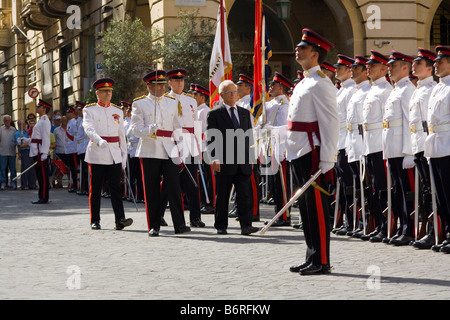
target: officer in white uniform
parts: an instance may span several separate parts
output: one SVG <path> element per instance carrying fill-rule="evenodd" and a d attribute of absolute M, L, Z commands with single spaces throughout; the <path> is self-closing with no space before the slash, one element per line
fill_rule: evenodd
<path fill-rule="evenodd" d="M 414 240 L 414 233 L 413 220 L 410 216 L 413 210 L 413 205 L 412 201 L 407 201 L 407 194 L 412 191 L 407 169 L 414 167 L 414 159 L 411 146 L 411 133 L 409 127 L 409 105 L 411 97 L 416 88 L 411 82 L 409 78 L 414 57 L 395 51 L 391 51 L 390 58 L 388 62 L 389 76 L 396 83 L 386 102 L 384 111 L 382 140 L 383 146 L 383 158 L 387 159 L 392 179 L 393 193 L 393 203 L 400 222 L 396 235 L 389 240 L 389 244 L 399 245 L 407 245 Z"/>
<path fill-rule="evenodd" d="M 437 83 L 433 80 L 433 60 L 437 57 L 436 53 L 419 47 L 418 50 L 418 55 L 414 60 L 412 66 L 412 74 L 418 78 L 417 84 L 417 88 L 412 95 L 409 106 L 409 125 L 411 133 L 411 145 L 414 156 L 414 161 L 421 180 L 421 190 L 416 185 L 416 190 L 422 193 L 422 200 L 419 206 L 423 208 L 422 213 L 422 226 L 427 226 L 428 231 L 425 236 L 414 243 L 413 246 L 420 249 L 429 249 L 435 242 L 433 223 L 429 223 L 428 217 L 432 210 L 431 195 L 430 172 L 427 158 L 424 155 L 424 144 L 428 133 L 427 116 L 428 104 L 431 92 Z"/>
<path fill-rule="evenodd" d="M 310 29 L 303 29 L 302 41 L 296 46 L 296 59 L 302 66 L 305 78 L 297 84 L 290 101 L 288 113 L 287 150 L 287 160 L 291 162 L 293 173 L 302 186 L 320 167 L 323 174 L 320 178 L 323 182 L 329 179 L 330 171 L 334 166 L 336 159 L 339 130 L 339 122 L 336 98 L 336 90 L 330 80 L 320 69 L 320 64 L 326 57 L 327 51 L 334 45 Z M 291 267 L 289 271 L 298 272 L 303 275 L 318 274 L 326 274 L 331 272 L 329 250 L 330 240 L 329 231 L 330 225 L 329 221 L 330 217 L 327 206 L 322 204 L 323 200 L 322 194 L 318 189 L 308 188 L 303 196 L 299 198 L 299 206 L 307 248 L 306 259 L 304 263 Z M 320 151 L 315 147 L 320 146 Z"/>
<path fill-rule="evenodd" d="M 114 80 L 107 78 L 97 80 L 93 83 L 93 87 L 96 91 L 98 102 L 86 105 L 83 111 L 83 126 L 86 133 L 90 140 L 86 150 L 85 161 L 89 164 L 90 170 L 90 184 L 89 197 L 91 228 L 95 230 L 101 229 L 100 220 L 101 193 L 104 181 L 107 180 L 111 195 L 111 202 L 115 217 L 116 230 L 122 230 L 123 228 L 131 225 L 133 221 L 131 218 L 125 218 L 120 182 L 126 163 L 127 151 L 122 112 L 120 108 L 110 102 L 111 100 Z"/>
<path fill-rule="evenodd" d="M 52 107 L 50 104 L 40 99 L 35 109 L 40 114 L 39 120 L 33 128 L 32 137 L 27 139 L 30 146 L 29 156 L 38 164 L 35 167 L 36 175 L 39 186 L 39 199 L 31 202 L 34 204 L 44 204 L 48 202 L 50 185 L 49 180 L 48 156 L 50 144 L 50 138 L 51 124 L 47 114 Z"/>
<path fill-rule="evenodd" d="M 362 127 L 363 113 L 363 104 L 371 86 L 367 76 L 367 71 L 366 67 L 368 59 L 360 55 L 356 55 L 354 60 L 356 61 L 351 65 L 351 78 L 356 82 L 355 90 L 348 103 L 346 118 L 347 134 L 345 144 L 345 151 L 347 156 L 348 162 L 353 178 L 356 182 L 356 188 L 360 190 L 360 162 L 362 154 L 363 140 L 363 131 Z M 356 232 L 351 235 L 356 236 Z M 362 234 L 358 232 L 360 236 Z"/>
<path fill-rule="evenodd" d="M 201 128 L 196 128 L 195 123 L 197 115 L 198 106 L 196 101 L 191 94 L 187 94 L 183 92 L 186 72 L 184 69 L 174 69 L 167 72 L 168 82 L 171 89 L 168 95 L 175 98 L 183 109 L 180 118 L 183 131 L 183 153 L 181 157 L 184 164 L 184 168 L 180 174 L 180 178 L 181 190 L 186 196 L 189 205 L 190 217 L 190 225 L 193 227 L 203 227 L 206 225 L 201 220 L 200 203 L 201 203 L 199 187 L 198 168 L 201 158 L 201 132 L 197 131 Z M 161 211 L 166 207 L 167 197 L 165 198 L 161 206 Z M 163 193 L 166 194 L 165 185 L 163 181 Z M 197 183 L 194 185 L 192 179 Z M 163 216 L 164 211 L 160 212 Z"/>
<path fill-rule="evenodd" d="M 86 134 L 82 125 L 83 121 L 83 109 L 86 104 L 80 101 L 76 101 L 77 123 L 77 134 L 76 138 L 77 144 L 77 158 L 80 170 L 80 187 L 78 192 L 77 190 L 78 195 L 89 195 L 88 184 L 88 168 L 87 164 L 84 159 L 85 159 L 85 155 L 88 143 L 89 143 L 89 138 Z"/>
<path fill-rule="evenodd" d="M 272 193 L 275 204 L 274 209 L 276 214 L 285 206 L 284 195 L 285 191 L 287 202 L 290 198 L 290 162 L 286 161 L 285 156 L 285 143 L 284 134 L 280 134 L 283 130 L 278 127 L 287 127 L 287 119 L 289 107 L 289 101 L 286 95 L 293 85 L 290 80 L 279 72 L 274 72 L 274 76 L 269 85 L 269 94 L 274 98 L 265 103 L 267 125 L 262 127 L 262 131 L 266 129 L 271 137 L 271 146 L 268 150 L 273 152 L 267 155 L 271 157 L 271 169 L 275 169 L 269 177 L 269 183 L 271 186 Z M 272 226 L 289 226 L 291 222 L 289 209 L 272 224 Z M 283 182 L 280 178 L 283 177 Z"/>
<path fill-rule="evenodd" d="M 388 58 L 372 49 L 370 58 L 367 62 L 367 74 L 371 81 L 371 87 L 367 95 L 363 105 L 363 109 L 362 118 L 364 134 L 363 143 L 363 152 L 366 162 L 366 169 L 370 178 L 369 190 L 373 190 L 371 207 L 371 212 L 374 216 L 375 222 L 375 230 L 367 235 L 361 235 L 361 240 L 369 240 L 373 242 L 380 242 L 387 236 L 387 229 L 386 218 L 382 213 L 387 206 L 387 190 L 386 167 L 383 160 L 382 143 L 383 115 L 386 101 L 390 93 L 393 89 L 386 77 L 388 71 L 387 66 Z"/>
<path fill-rule="evenodd" d="M 140 138 L 135 155 L 141 158 L 141 166 L 143 173 L 144 190 L 149 236 L 159 236 L 161 220 L 161 201 L 160 184 L 162 175 L 166 185 L 175 234 L 187 232 L 191 229 L 186 226 L 183 212 L 181 192 L 179 180 L 179 148 L 182 140 L 181 133 L 182 128 L 181 119 L 182 110 L 177 100 L 165 94 L 166 74 L 165 70 L 157 70 L 144 75 L 143 80 L 147 85 L 148 95 L 135 99 L 132 105 L 131 127 L 135 136 Z"/>
<path fill-rule="evenodd" d="M 354 62 L 354 59 L 338 53 L 338 61 L 334 66 L 336 69 L 335 78 L 340 81 L 340 88 L 337 92 L 337 101 L 340 124 L 339 127 L 339 137 L 337 146 L 338 150 L 337 162 L 335 167 L 337 178 L 340 184 L 340 204 L 341 212 L 345 213 L 346 220 L 341 229 L 335 231 L 337 235 L 349 235 L 353 230 L 354 221 L 350 206 L 353 202 L 351 194 L 346 190 L 351 190 L 353 186 L 352 172 L 348 164 L 348 161 L 345 149 L 345 143 L 347 135 L 347 110 L 350 98 L 351 98 L 355 91 L 355 82 L 351 77 L 351 66 Z M 358 180 L 356 185 L 360 185 Z"/>
<path fill-rule="evenodd" d="M 67 164 L 70 169 L 72 182 L 71 183 L 71 188 L 67 191 L 74 194 L 77 190 L 78 176 L 77 171 L 78 167 L 77 163 L 77 129 L 78 127 L 76 117 L 76 112 L 74 107 L 72 105 L 67 111 L 66 115 L 69 120 L 67 125 L 66 132 L 66 138 L 67 136 L 65 150 Z"/>
<path fill-rule="evenodd" d="M 206 149 L 205 133 L 207 128 L 207 118 L 208 114 L 211 109 L 206 103 L 209 98 L 210 94 L 208 89 L 198 84 L 191 84 L 192 89 L 191 92 L 196 100 L 198 105 L 198 108 L 196 118 L 196 124 L 200 127 L 201 137 L 201 152 L 203 153 Z M 202 199 L 202 203 L 201 214 L 209 214 L 214 213 L 215 201 L 215 178 L 211 166 L 207 162 L 202 159 L 202 171 L 204 179 L 205 186 L 208 197 L 209 203 L 207 201 L 205 191 L 202 189 L 200 190 Z"/>
<path fill-rule="evenodd" d="M 429 99 L 427 118 L 429 129 L 429 134 L 425 141 L 424 156 L 430 158 L 430 164 L 435 182 L 438 207 L 438 212 L 443 223 L 446 223 L 446 231 L 448 235 L 450 227 L 450 189 L 447 184 L 450 180 L 450 47 L 436 46 L 437 57 L 434 61 L 435 75 L 439 77 L 439 82 L 434 88 Z M 432 247 L 433 250 L 441 249 L 439 251 L 450 253 L 450 240 L 447 238 L 442 244 Z"/>
<path fill-rule="evenodd" d="M 248 76 L 244 74 L 239 74 L 239 79 L 237 82 L 239 100 L 238 100 L 237 104 L 251 112 L 251 94 L 253 86 L 253 79 Z"/>

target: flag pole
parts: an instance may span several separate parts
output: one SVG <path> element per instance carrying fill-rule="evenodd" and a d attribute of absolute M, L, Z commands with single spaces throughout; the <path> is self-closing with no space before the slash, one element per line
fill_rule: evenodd
<path fill-rule="evenodd" d="M 261 73 L 262 77 L 261 78 L 262 82 L 261 89 L 262 113 L 262 123 L 265 124 L 267 120 L 266 117 L 265 101 L 266 95 L 265 71 L 265 15 L 261 13 L 262 22 L 261 25 Z"/>

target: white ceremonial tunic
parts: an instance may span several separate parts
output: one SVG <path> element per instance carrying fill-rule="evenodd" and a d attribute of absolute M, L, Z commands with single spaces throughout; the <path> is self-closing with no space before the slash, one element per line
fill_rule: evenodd
<path fill-rule="evenodd" d="M 36 124 L 33 128 L 31 139 L 30 146 L 29 156 L 31 157 L 38 156 L 38 154 L 44 154 L 48 155 L 50 144 L 50 140 L 51 124 L 49 119 L 47 115 L 42 115 Z M 33 142 L 33 140 L 41 140 L 41 142 Z"/>
<path fill-rule="evenodd" d="M 432 76 L 425 79 L 417 81 L 417 88 L 414 92 L 411 98 L 409 108 L 409 125 L 411 133 L 411 141 L 412 151 L 414 155 L 420 152 L 424 151 L 424 144 L 427 136 L 427 132 L 423 130 L 428 128 L 423 128 L 423 122 L 427 120 L 427 112 L 429 99 L 433 88 L 437 85 Z"/>
<path fill-rule="evenodd" d="M 70 120 L 69 120 L 67 124 L 66 131 L 66 135 L 68 139 L 66 141 L 65 154 L 70 154 L 77 153 L 77 142 L 76 138 L 77 136 L 77 128 L 78 128 L 76 119 L 74 118 Z"/>
<path fill-rule="evenodd" d="M 77 154 L 83 154 L 85 153 L 90 139 L 89 138 L 86 134 L 84 130 L 83 123 L 83 118 L 78 116 L 77 121 L 77 133 L 76 137 L 77 145 Z"/>
<path fill-rule="evenodd" d="M 295 88 L 289 104 L 288 115 L 288 121 L 309 122 L 314 122 L 318 121 L 321 140 L 320 144 L 314 133 L 315 145 L 320 145 L 320 161 L 332 162 L 336 162 L 338 136 L 339 132 L 339 121 L 336 98 L 336 90 L 330 79 L 323 74 L 320 70 L 320 66 L 316 66 L 304 72 L 305 78 L 298 83 Z M 287 160 L 294 160 L 312 151 L 308 138 L 307 132 L 289 131 L 287 133 L 286 151 L 287 149 Z"/>
<path fill-rule="evenodd" d="M 371 87 L 367 95 L 363 105 L 363 125 L 364 131 L 363 154 L 366 155 L 382 151 L 382 140 L 383 118 L 385 107 L 385 103 L 393 88 L 389 82 L 387 81 L 385 77 L 382 77 L 372 82 Z"/>
<path fill-rule="evenodd" d="M 412 155 L 411 140 L 411 135 L 409 127 L 409 105 L 412 95 L 416 88 L 409 79 L 407 76 L 395 83 L 394 89 L 391 92 L 386 102 L 383 120 L 382 142 L 383 144 L 383 158 L 385 159 L 401 157 L 408 155 Z"/>
<path fill-rule="evenodd" d="M 158 98 L 149 93 L 148 95 L 135 99 L 132 106 L 132 112 L 130 126 L 135 137 L 140 138 L 136 151 L 136 156 L 144 158 L 175 159 L 179 159 L 180 138 L 182 126 L 181 123 L 181 117 L 178 116 L 179 109 L 178 107 L 179 103 L 175 98 L 165 95 Z M 153 124 L 157 124 L 158 130 L 163 130 L 168 133 L 172 132 L 171 136 L 157 136 L 156 139 L 151 136 L 150 127 Z"/>
<path fill-rule="evenodd" d="M 355 91 L 356 82 L 350 78 L 341 83 L 341 88 L 337 92 L 336 97 L 337 95 L 337 102 L 339 118 L 340 123 L 339 126 L 339 137 L 337 146 L 338 150 L 344 149 L 347 135 L 347 110 L 349 102 L 351 98 Z"/>
<path fill-rule="evenodd" d="M 427 157 L 436 158 L 448 156 L 450 155 L 450 75 L 442 78 L 432 91 L 428 105 L 428 111 L 427 115 L 429 130 L 429 134 L 426 139 L 425 143 L 424 154 Z"/>
<path fill-rule="evenodd" d="M 199 106 L 198 107 L 196 118 L 201 128 L 201 135 L 202 139 L 201 150 L 202 151 L 206 150 L 206 142 L 204 138 L 207 126 L 207 118 L 208 114 L 211 109 L 204 103 Z"/>
<path fill-rule="evenodd" d="M 200 129 L 195 126 L 196 115 L 198 108 L 196 100 L 190 95 L 185 93 L 177 94 L 171 91 L 167 94 L 176 99 L 180 104 L 182 108 L 182 113 L 180 117 L 180 121 L 183 128 L 183 145 L 182 149 L 184 153 L 182 154 L 182 158 L 185 159 L 190 156 L 199 156 L 199 147 L 200 149 L 199 141 L 201 137 L 201 133 L 196 133 Z"/>
<path fill-rule="evenodd" d="M 126 163 L 127 152 L 122 110 L 117 106 L 113 104 L 103 106 L 98 103 L 87 104 L 83 110 L 83 126 L 86 133 L 90 140 L 86 149 L 85 160 L 87 163 L 94 164 L 108 165 L 122 163 L 122 168 Z M 113 139 L 118 137 L 119 142 L 109 142 L 106 148 L 98 147 L 101 140 Z"/>
<path fill-rule="evenodd" d="M 287 124 L 287 119 L 289 106 L 289 102 L 288 98 L 284 95 L 280 95 L 265 103 L 267 124 L 274 126 L 282 126 Z"/>
<path fill-rule="evenodd" d="M 346 123 L 347 123 L 347 134 L 345 146 L 347 157 L 348 155 L 348 163 L 359 161 L 362 154 L 363 148 L 363 137 L 360 133 L 358 129 L 358 125 L 362 125 L 363 115 L 363 104 L 368 93 L 371 87 L 369 80 L 367 80 L 360 83 L 355 86 L 355 91 L 351 97 L 349 103 L 348 103 Z"/>
<path fill-rule="evenodd" d="M 124 127 L 125 133 L 127 140 L 127 152 L 130 157 L 131 158 L 136 157 L 136 152 L 137 146 L 139 142 L 139 138 L 135 137 L 133 133 L 133 131 L 131 127 L 131 118 L 125 118 L 124 123 Z"/>
<path fill-rule="evenodd" d="M 237 105 L 238 105 L 246 109 L 251 112 L 251 104 L 250 106 L 251 100 L 251 94 L 247 95 L 238 100 Z"/>

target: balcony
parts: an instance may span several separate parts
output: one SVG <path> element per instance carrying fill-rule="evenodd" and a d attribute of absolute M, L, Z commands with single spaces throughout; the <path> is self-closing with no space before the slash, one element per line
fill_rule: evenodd
<path fill-rule="evenodd" d="M 22 9 L 20 15 L 22 19 L 24 24 L 28 29 L 35 30 L 44 30 L 49 27 L 52 23 L 52 19 L 45 15 L 42 11 L 40 7 L 35 0 L 22 0 Z"/>

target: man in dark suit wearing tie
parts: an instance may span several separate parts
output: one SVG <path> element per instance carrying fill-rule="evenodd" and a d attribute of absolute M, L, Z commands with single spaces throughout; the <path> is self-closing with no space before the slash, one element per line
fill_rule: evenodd
<path fill-rule="evenodd" d="M 235 104 L 238 100 L 237 87 L 232 81 L 226 80 L 219 85 L 219 93 L 223 101 L 220 105 L 208 113 L 207 124 L 207 154 L 204 158 L 209 160 L 215 173 L 216 181 L 216 192 L 215 225 L 218 234 L 227 234 L 228 220 L 228 204 L 231 188 L 234 183 L 236 193 L 237 211 L 241 228 L 241 234 L 246 235 L 257 232 L 258 228 L 252 226 L 252 218 L 251 214 L 252 204 L 250 179 L 253 165 L 256 161 L 255 157 L 253 133 L 250 112 Z"/>

